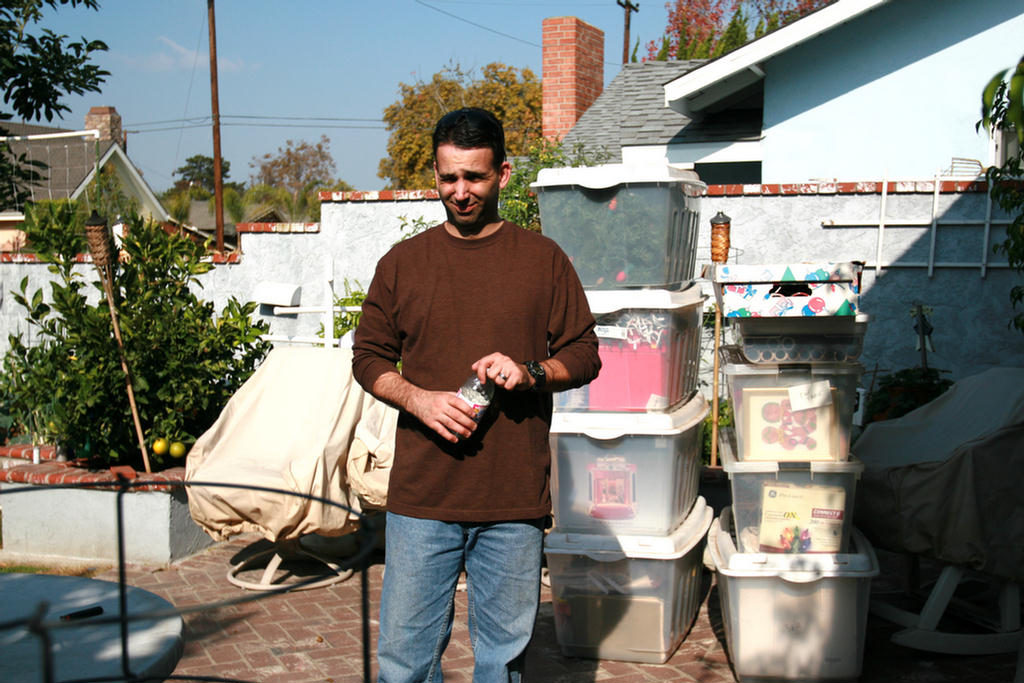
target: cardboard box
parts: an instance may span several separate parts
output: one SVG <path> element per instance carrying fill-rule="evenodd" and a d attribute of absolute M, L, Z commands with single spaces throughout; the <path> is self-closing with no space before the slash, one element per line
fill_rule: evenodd
<path fill-rule="evenodd" d="M 725 317 L 759 317 L 852 316 L 858 312 L 861 274 L 863 265 L 856 262 L 763 265 L 712 264 L 706 267 L 703 275 L 713 283 L 717 302 Z"/>

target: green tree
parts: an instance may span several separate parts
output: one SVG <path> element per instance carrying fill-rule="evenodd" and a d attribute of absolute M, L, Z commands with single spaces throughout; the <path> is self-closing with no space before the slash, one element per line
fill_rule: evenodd
<path fill-rule="evenodd" d="M 215 175 L 214 158 L 204 155 L 198 154 L 187 158 L 185 164 L 172 172 L 172 176 L 181 176 L 176 182 L 174 188 L 180 190 L 197 186 L 212 194 L 215 190 Z M 226 185 L 230 172 L 230 161 L 221 159 L 221 172 L 222 184 Z"/>
<path fill-rule="evenodd" d="M 500 213 L 502 217 L 530 230 L 541 232 L 541 224 L 536 194 L 529 186 L 536 181 L 539 171 L 544 168 L 595 165 L 607 160 L 607 155 L 588 153 L 579 144 L 568 149 L 561 141 L 554 141 L 541 137 L 532 143 L 524 154 L 513 159 L 510 181 L 500 195 Z"/>
<path fill-rule="evenodd" d="M 12 297 L 23 308 L 37 344 L 28 346 L 19 334 L 11 336 L 0 379 L 0 402 L 10 410 L 19 431 L 56 441 L 76 457 L 87 457 L 102 465 L 125 464 L 142 467 L 109 312 L 99 281 L 86 281 L 95 271 L 83 271 L 76 258 L 85 250 L 83 210 L 71 202 L 42 202 L 27 209 L 25 228 L 39 258 L 47 262 L 56 277 L 48 290 L 29 291 L 26 277 Z M 211 269 L 206 247 L 133 214 L 127 217 L 121 248 L 125 256 L 114 270 L 113 289 L 128 366 L 132 373 L 134 392 L 147 442 L 162 437 L 190 444 L 213 424 L 223 407 L 267 353 L 270 345 L 260 337 L 268 331 L 267 324 L 250 320 L 257 304 L 230 300 L 219 315 L 195 294 L 200 276 Z M 173 464 L 150 452 L 156 469 Z"/>
<path fill-rule="evenodd" d="M 12 120 L 15 115 L 26 121 L 46 119 L 50 121 L 71 109 L 61 101 L 65 95 L 98 92 L 108 73 L 91 62 L 95 52 L 106 51 L 107 47 L 102 41 L 83 39 L 66 43 L 68 37 L 45 29 L 33 34 L 29 29 L 41 21 L 46 8 L 56 9 L 60 6 L 83 7 L 94 10 L 99 8 L 98 0 L 0 0 L 0 87 L 3 93 L 3 108 L 0 112 L 0 136 L 9 134 L 2 122 Z M 28 187 L 44 177 L 45 163 L 28 161 L 24 154 L 15 156 L 7 143 L 0 143 L 0 208 L 20 206 L 29 195 Z"/>
<path fill-rule="evenodd" d="M 249 165 L 257 171 L 250 181 L 253 186 L 260 185 L 283 189 L 290 194 L 292 206 L 297 206 L 308 202 L 303 196 L 316 187 L 331 185 L 336 182 L 334 176 L 336 165 L 330 151 L 330 140 L 326 135 L 322 135 L 319 142 L 315 144 L 303 140 L 298 142 L 288 140 L 285 147 L 279 148 L 275 154 L 267 153 L 260 157 L 255 157 Z"/>
<path fill-rule="evenodd" d="M 504 125 L 508 156 L 521 155 L 542 136 L 541 109 L 542 105 L 541 84 L 530 69 L 519 69 L 495 62 L 485 66 L 478 76 L 462 70 L 458 64 L 450 64 L 426 82 L 399 83 L 399 99 L 384 110 L 384 120 L 390 133 L 387 148 L 388 156 L 379 162 L 378 176 L 388 181 L 390 189 L 425 189 L 434 187 L 432 166 L 433 160 L 431 136 L 437 120 L 447 112 L 466 106 L 476 106 L 491 110 Z"/>
<path fill-rule="evenodd" d="M 1011 130 L 1016 133 L 1017 145 L 1015 154 L 1010 154 L 1001 166 L 988 167 L 986 174 L 991 198 L 1010 216 L 1006 239 L 993 247 L 995 251 L 1004 253 L 1007 257 L 1010 267 L 1018 273 L 1024 274 L 1024 101 L 1024 55 L 1014 68 L 1000 71 L 991 78 L 982 92 L 982 118 L 978 126 L 983 126 L 992 134 L 1002 134 L 1002 130 Z M 1024 333 L 1024 311 L 1017 310 L 1024 305 L 1024 285 L 1017 284 L 1011 288 L 1010 297 L 1014 310 L 1018 311 L 1011 320 L 1011 325 Z"/>
<path fill-rule="evenodd" d="M 659 39 L 648 43 L 648 58 L 654 60 L 681 59 L 704 59 L 718 57 L 740 47 L 748 41 L 752 33 L 755 38 L 798 19 L 829 4 L 835 0 L 676 0 L 667 4 L 668 18 L 664 35 Z M 758 21 L 753 28 L 749 25 L 754 16 Z"/>
<path fill-rule="evenodd" d="M 244 202 L 251 206 L 262 206 L 273 209 L 287 222 L 304 222 L 311 214 L 311 198 L 313 191 L 313 184 L 296 194 L 292 194 L 286 187 L 263 184 L 257 184 L 250 187 L 244 195 Z"/>

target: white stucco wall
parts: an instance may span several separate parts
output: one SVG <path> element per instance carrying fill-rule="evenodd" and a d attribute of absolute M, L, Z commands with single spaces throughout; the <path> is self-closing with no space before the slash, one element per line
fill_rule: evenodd
<path fill-rule="evenodd" d="M 774 195 L 755 192 L 730 196 L 709 196 L 702 199 L 695 277 L 710 259 L 710 218 L 721 210 L 732 218 L 730 263 L 755 264 L 857 260 L 867 262 L 861 306 L 871 317 L 862 361 L 868 369 L 893 370 L 920 364 L 909 311 L 916 302 L 932 308 L 935 351 L 929 362 L 957 379 L 997 365 L 1024 366 L 1024 336 L 1006 326 L 1013 314 L 1008 291 L 1021 277 L 1005 268 L 1005 258 L 991 254 L 991 245 L 1005 237 L 1005 226 L 993 225 L 986 246 L 983 225 L 954 225 L 952 221 L 985 219 L 987 195 L 981 192 L 940 194 L 933 274 L 925 266 L 931 246 L 930 227 L 894 227 L 898 219 L 930 222 L 933 195 L 926 184 L 918 191 L 893 192 L 886 197 L 887 226 L 884 230 L 882 268 L 875 272 L 881 195 L 876 192 L 846 194 L 834 190 L 807 194 L 799 187 L 793 193 Z M 332 261 L 335 290 L 342 292 L 344 279 L 368 287 L 377 261 L 402 236 L 400 216 L 440 221 L 444 210 L 436 200 L 415 201 L 345 201 L 324 203 L 321 224 L 313 233 L 243 233 L 241 263 L 218 266 L 204 277 L 200 296 L 221 309 L 230 296 L 250 301 L 259 282 L 274 281 L 301 285 L 300 305 L 317 306 L 328 298 L 327 263 Z M 13 303 L 9 294 L 27 274 L 32 292 L 51 278 L 44 264 L 0 264 L 0 353 L 7 352 L 7 334 L 27 330 L 20 308 Z M 297 337 L 314 336 L 321 322 L 318 315 L 274 315 L 267 306 L 257 313 L 270 324 L 274 336 Z M 823 227 L 822 222 L 864 221 L 851 227 Z M 989 268 L 962 266 L 984 260 Z M 706 353 L 703 364 L 710 368 L 713 359 Z"/>
<path fill-rule="evenodd" d="M 976 159 L 984 165 L 991 163 L 989 138 L 974 129 L 980 115 L 980 92 L 994 73 L 1016 64 L 1024 47 L 1024 9 L 1019 0 L 956 1 L 952 0 L 900 0 L 885 5 L 802 45 L 797 46 L 766 62 L 762 183 L 798 182 L 814 178 L 844 179 L 927 178 L 950 165 L 952 156 Z"/>

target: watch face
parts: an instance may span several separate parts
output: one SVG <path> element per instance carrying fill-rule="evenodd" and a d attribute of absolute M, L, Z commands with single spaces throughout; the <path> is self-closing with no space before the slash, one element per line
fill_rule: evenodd
<path fill-rule="evenodd" d="M 546 380 L 546 373 L 543 367 L 539 362 L 534 361 L 530 361 L 525 363 L 528 372 L 535 379 L 535 386 L 543 386 Z"/>

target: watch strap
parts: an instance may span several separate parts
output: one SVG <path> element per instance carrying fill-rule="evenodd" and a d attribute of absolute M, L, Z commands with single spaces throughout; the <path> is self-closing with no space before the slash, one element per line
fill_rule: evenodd
<path fill-rule="evenodd" d="M 538 361 L 526 361 L 524 364 L 528 372 L 534 380 L 534 384 L 531 388 L 531 390 L 539 390 L 543 389 L 546 383 L 546 372 L 543 366 Z"/>

